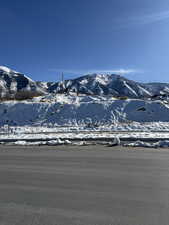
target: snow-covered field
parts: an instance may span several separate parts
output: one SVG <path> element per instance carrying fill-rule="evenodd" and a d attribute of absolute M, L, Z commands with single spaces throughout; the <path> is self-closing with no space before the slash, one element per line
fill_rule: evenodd
<path fill-rule="evenodd" d="M 6 134 L 6 133 L 0 135 L 0 144 L 8 143 L 18 145 L 50 145 L 71 144 L 75 144 L 79 143 L 81 145 L 82 143 L 91 142 L 97 144 L 106 143 L 113 143 L 116 139 L 120 140 L 122 145 L 128 146 L 139 147 L 169 147 L 169 132 L 133 132 L 129 131 L 123 132 L 118 131 L 116 132 L 101 132 L 90 131 L 88 132 L 68 132 L 62 133 L 58 132 L 54 133 L 18 133 L 10 133 Z"/>
<path fill-rule="evenodd" d="M 29 126 L 15 127 L 11 127 L 5 126 L 1 127 L 0 140 L 0 144 L 30 145 L 50 145 L 73 144 L 86 145 L 86 143 L 99 144 L 110 144 L 114 142 L 114 140 L 118 139 L 121 141 L 117 144 L 121 144 L 126 146 L 141 147 L 164 147 L 169 146 L 169 133 L 168 129 L 161 129 L 164 127 L 166 128 L 169 124 L 161 123 L 156 123 L 156 130 L 154 128 L 155 124 L 151 123 L 148 129 L 148 123 L 144 124 L 136 124 L 140 126 L 133 125 L 123 126 L 125 124 L 118 124 L 120 128 L 116 130 L 114 126 L 112 130 L 107 128 L 102 127 L 101 129 L 98 128 L 94 130 L 88 128 L 78 127 L 33 127 Z M 158 143 L 162 140 L 163 142 Z"/>
<path fill-rule="evenodd" d="M 0 103 L 0 142 L 9 141 L 18 144 L 24 144 L 34 142 L 34 144 L 47 144 L 51 145 L 62 144 L 70 144 L 76 140 L 77 141 L 99 140 L 112 142 L 116 138 L 120 138 L 120 140 L 135 141 L 139 140 L 146 141 L 150 141 L 169 140 L 169 106 L 168 102 L 161 101 L 141 100 L 131 99 L 123 100 L 119 100 L 112 97 L 90 96 L 52 95 L 51 94 L 42 97 L 38 97 L 31 100 L 21 101 L 8 101 Z M 138 146 L 138 143 L 134 144 Z"/>
<path fill-rule="evenodd" d="M 169 122 L 169 104 L 165 102 L 161 101 L 139 100 L 130 99 L 124 100 L 118 100 L 111 97 L 89 96 L 78 96 L 54 95 L 56 96 L 49 95 L 42 97 L 38 97 L 28 101 L 8 101 L 0 103 L 0 125 L 2 126 L 6 124 L 13 126 L 50 126 L 55 127 L 62 126 L 71 127 L 69 126 L 82 127 L 89 127 L 93 129 L 100 127 L 114 127 L 119 130 L 121 125 L 127 129 L 134 129 L 143 125 L 141 123 L 151 122 Z M 157 128 L 167 129 L 161 123 Z M 156 130 L 156 125 L 151 124 Z M 149 125 L 145 125 L 148 129 Z M 120 123 L 120 126 L 116 125 Z"/>

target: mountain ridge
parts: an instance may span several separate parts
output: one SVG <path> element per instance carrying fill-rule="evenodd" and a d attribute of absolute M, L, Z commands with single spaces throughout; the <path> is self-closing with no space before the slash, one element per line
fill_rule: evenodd
<path fill-rule="evenodd" d="M 6 98 L 13 99 L 28 99 L 36 96 L 48 94 L 57 94 L 61 93 L 72 94 L 70 93 L 89 95 L 107 96 L 120 97 L 124 97 L 136 99 L 153 98 L 153 96 L 169 95 L 169 83 L 159 83 L 155 82 L 149 83 L 142 83 L 131 80 L 124 77 L 120 75 L 114 74 L 88 74 L 74 79 L 70 79 L 59 82 L 47 82 L 35 81 L 30 78 L 24 74 L 10 69 L 4 66 L 0 66 L 0 99 Z"/>
<path fill-rule="evenodd" d="M 120 75 L 112 74 L 89 74 L 80 77 L 50 84 L 47 90 L 50 93 L 66 93 L 75 92 L 80 94 L 95 95 L 111 95 L 115 97 L 121 97 L 138 98 L 147 98 L 152 97 L 156 95 L 161 95 L 165 94 L 169 95 L 169 84 L 167 83 L 142 83 L 131 80 L 128 79 Z"/>

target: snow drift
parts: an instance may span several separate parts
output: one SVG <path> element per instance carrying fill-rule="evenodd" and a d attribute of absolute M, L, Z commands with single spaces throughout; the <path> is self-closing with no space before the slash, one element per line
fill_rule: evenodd
<path fill-rule="evenodd" d="M 155 101 L 133 100 L 134 99 L 126 100 L 116 100 L 111 98 L 91 97 L 88 96 L 74 97 L 62 95 L 59 95 L 52 100 L 50 100 L 51 96 L 49 94 L 49 98 L 40 97 L 35 99 L 31 101 L 23 101 L 19 102 L 15 101 L 10 101 L 4 102 L 0 104 L 0 125 L 8 124 L 11 125 L 33 125 L 37 124 L 42 125 L 46 123 L 50 123 L 55 124 L 62 126 L 75 125 L 96 127 L 102 125 L 111 124 L 117 122 L 130 122 L 134 121 L 141 122 L 156 122 L 160 121 L 167 122 L 169 121 L 169 105 L 163 103 L 159 101 Z"/>

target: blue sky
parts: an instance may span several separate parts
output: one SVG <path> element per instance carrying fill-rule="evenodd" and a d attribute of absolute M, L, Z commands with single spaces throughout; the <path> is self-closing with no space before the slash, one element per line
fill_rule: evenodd
<path fill-rule="evenodd" d="M 163 82 L 169 82 L 169 0 L 84 0 L 50 0 L 46 1 L 32 0 L 7 0 L 1 1 L 0 12 L 0 64 L 22 72 L 28 75 L 34 80 L 53 81 L 59 80 L 61 71 L 63 71 L 67 79 L 91 72 L 102 72 L 106 71 L 123 74 L 128 78 L 144 82 L 158 81 Z"/>

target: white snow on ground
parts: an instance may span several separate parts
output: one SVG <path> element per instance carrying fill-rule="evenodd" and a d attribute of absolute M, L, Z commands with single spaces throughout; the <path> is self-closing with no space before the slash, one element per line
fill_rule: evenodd
<path fill-rule="evenodd" d="M 137 139 L 142 138 L 149 140 L 150 139 L 169 139 L 169 132 L 164 132 L 160 133 L 156 132 L 95 132 L 97 133 L 90 131 L 92 132 L 83 132 L 57 133 L 45 133 L 35 134 L 31 133 L 27 134 L 23 133 L 17 134 L 6 134 L 0 135 L 0 141 L 5 140 L 3 139 L 30 140 L 35 140 L 58 139 L 69 139 L 74 140 L 79 139 L 83 140 L 84 139 L 93 139 L 93 140 L 97 139 L 101 139 L 108 138 L 108 139 L 113 141 L 116 137 L 120 138 L 124 138 L 128 139 L 135 138 Z"/>
<path fill-rule="evenodd" d="M 56 126 L 78 126 L 80 127 L 89 126 L 94 128 L 104 126 L 111 126 L 120 122 L 123 123 L 129 124 L 133 122 L 145 123 L 146 122 L 169 122 L 169 105 L 163 103 L 163 102 L 158 101 L 130 100 L 132 99 L 124 100 L 116 100 L 112 98 L 85 96 L 71 96 L 61 95 L 53 96 L 49 95 L 49 96 L 35 98 L 34 100 L 26 101 L 12 101 L 2 102 L 0 105 L 0 125 L 8 124 L 11 126 L 38 125 L 42 126 L 45 124 L 52 124 Z"/>
<path fill-rule="evenodd" d="M 95 143 L 104 144 L 109 143 L 109 147 L 116 145 L 121 145 L 129 147 L 151 147 L 155 148 L 162 147 L 169 147 L 169 137 L 169 133 L 164 134 L 154 133 L 142 133 L 132 134 L 128 132 L 127 134 L 121 133 L 111 134 L 109 131 L 108 133 L 102 134 L 92 134 L 94 133 L 84 134 L 81 133 L 77 134 L 73 133 L 65 134 L 61 133 L 56 135 L 48 134 L 35 134 L 37 135 L 32 134 L 12 135 L 2 135 L 0 139 L 0 144 L 21 145 L 25 146 L 26 145 L 47 145 L 51 146 L 62 145 L 85 145 L 91 141 L 95 141 Z M 126 138 L 127 142 L 125 144 L 120 141 L 121 137 L 124 141 Z M 134 142 L 130 142 L 130 139 L 134 139 L 132 138 L 138 139 L 138 140 Z M 156 142 L 155 143 L 156 139 L 161 139 L 160 141 Z M 144 141 L 140 141 L 139 139 L 144 139 Z M 98 141 L 100 140 L 101 142 Z"/>
<path fill-rule="evenodd" d="M 59 94 L 61 95 L 47 95 L 42 97 L 38 97 L 28 101 L 8 101 L 0 103 L 0 142 L 7 140 L 14 140 L 13 142 L 18 145 L 31 145 L 31 140 L 33 140 L 35 145 L 46 144 L 51 145 L 66 144 L 66 140 L 72 141 L 77 139 L 80 141 L 88 140 L 109 139 L 112 143 L 115 138 L 122 138 L 138 140 L 161 139 L 169 139 L 169 104 L 165 104 L 161 101 L 139 100 L 134 100 L 130 99 L 126 100 L 121 100 L 110 97 L 86 96 L 69 96 Z M 133 144 L 138 145 L 143 142 L 138 142 Z"/>
<path fill-rule="evenodd" d="M 32 145 L 34 146 L 35 145 L 46 145 L 51 146 L 64 145 L 62 144 L 67 145 L 72 143 L 68 140 L 61 140 L 58 138 L 59 139 L 48 141 L 40 141 L 30 142 L 23 140 L 21 140 L 9 143 L 7 144 L 16 145 L 23 145 L 21 146 L 30 145 L 28 146 Z M 5 144 L 5 143 L 6 142 L 2 143 Z"/>
<path fill-rule="evenodd" d="M 97 127 L 92 127 L 84 125 L 85 126 L 79 126 L 77 125 L 73 126 L 68 124 L 67 126 L 58 126 L 57 124 L 47 123 L 42 126 L 26 126 L 28 125 L 22 126 L 9 126 L 5 125 L 1 127 L 0 128 L 0 134 L 5 133 L 14 133 L 18 134 L 23 133 L 29 133 L 33 134 L 40 133 L 57 133 L 62 132 L 66 133 L 71 132 L 87 132 L 89 133 L 94 131 L 95 132 L 108 132 L 112 131 L 112 132 L 116 131 L 121 132 L 119 131 L 132 132 L 138 132 L 136 131 L 143 132 L 169 132 L 169 122 L 152 122 L 142 123 L 136 122 L 124 123 L 114 122 L 116 123 L 105 125 L 101 125 Z"/>
<path fill-rule="evenodd" d="M 161 140 L 163 141 L 154 142 L 156 143 L 151 143 L 140 141 L 138 141 L 126 144 L 123 146 L 134 147 L 143 147 L 158 148 L 168 148 L 169 146 L 169 141 L 167 140 Z"/>

